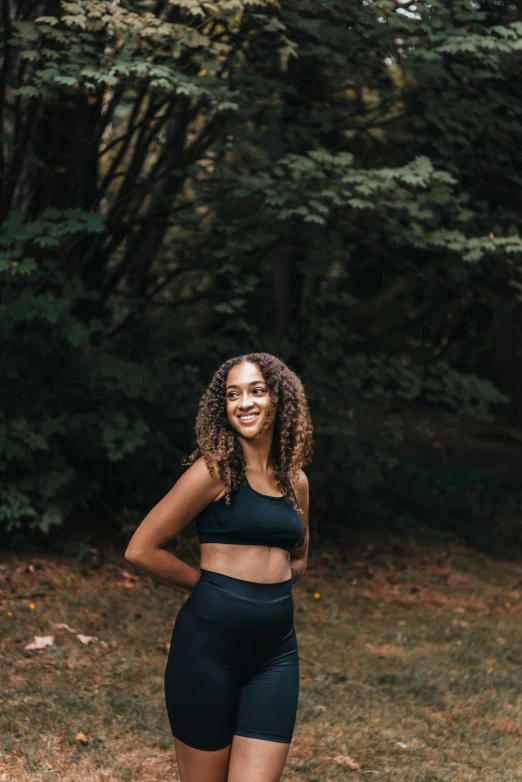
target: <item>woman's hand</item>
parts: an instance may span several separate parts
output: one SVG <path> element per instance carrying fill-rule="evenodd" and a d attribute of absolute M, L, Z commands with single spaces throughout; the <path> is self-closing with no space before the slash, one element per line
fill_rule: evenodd
<path fill-rule="evenodd" d="M 294 583 L 304 574 L 307 565 L 309 542 L 309 484 L 308 479 L 303 470 L 300 470 L 296 494 L 299 510 L 303 526 L 303 534 L 299 543 L 290 551 L 290 564 L 292 583 Z"/>

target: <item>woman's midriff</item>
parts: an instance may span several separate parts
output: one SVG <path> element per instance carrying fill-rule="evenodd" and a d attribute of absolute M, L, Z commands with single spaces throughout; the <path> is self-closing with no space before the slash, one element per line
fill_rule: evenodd
<path fill-rule="evenodd" d="M 290 556 L 286 550 L 275 547 L 216 543 L 202 543 L 200 547 L 200 568 L 245 580 L 262 583 L 274 583 L 291 579 Z"/>

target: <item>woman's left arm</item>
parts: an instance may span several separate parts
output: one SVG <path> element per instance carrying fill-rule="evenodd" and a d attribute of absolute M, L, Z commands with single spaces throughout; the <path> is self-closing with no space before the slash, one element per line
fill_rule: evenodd
<path fill-rule="evenodd" d="M 301 539 L 297 545 L 290 551 L 290 563 L 292 583 L 294 583 L 304 574 L 307 565 L 309 542 L 309 484 L 308 479 L 303 470 L 300 470 L 296 494 L 299 510 L 303 525 L 303 534 Z"/>

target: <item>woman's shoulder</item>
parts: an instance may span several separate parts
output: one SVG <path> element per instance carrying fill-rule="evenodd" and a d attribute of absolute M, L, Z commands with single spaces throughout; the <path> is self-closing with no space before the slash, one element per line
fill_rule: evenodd
<path fill-rule="evenodd" d="M 301 467 L 298 471 L 297 476 L 297 486 L 300 488 L 305 488 L 303 487 L 309 488 L 309 483 L 308 478 L 306 474 L 302 468 Z"/>
<path fill-rule="evenodd" d="M 303 469 L 299 469 L 296 477 L 292 481 L 292 487 L 294 492 L 299 500 L 304 500 L 308 497 L 309 489 L 309 483 L 308 478 L 306 474 Z"/>
<path fill-rule="evenodd" d="M 216 497 L 224 488 L 224 485 L 220 478 L 216 469 L 211 470 L 204 457 L 205 456 L 201 456 L 188 468 L 184 474 L 188 478 L 195 484 L 203 490 L 210 491 L 214 489 Z"/>
<path fill-rule="evenodd" d="M 299 482 L 303 484 L 308 486 L 308 478 L 306 474 L 302 468 L 300 468 L 298 472 L 299 478 Z"/>

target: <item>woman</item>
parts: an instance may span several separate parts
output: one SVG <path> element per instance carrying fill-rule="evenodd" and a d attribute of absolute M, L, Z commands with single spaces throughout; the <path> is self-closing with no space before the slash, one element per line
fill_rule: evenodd
<path fill-rule="evenodd" d="M 309 544 L 308 511 L 309 502 L 308 479 L 300 467 L 310 461 L 312 450 L 312 425 L 302 382 L 280 359 L 266 353 L 253 353 L 229 359 L 217 370 L 201 401 L 196 421 L 196 448 L 187 461 L 191 465 L 165 497 L 150 512 L 134 534 L 126 552 L 127 559 L 162 582 L 192 591 L 176 617 L 165 675 L 166 703 L 182 782 L 278 782 L 282 775 L 294 729 L 299 689 L 298 651 L 294 624 L 292 586 L 305 571 Z M 195 518 L 201 546 L 200 573 L 162 548 Z"/>

